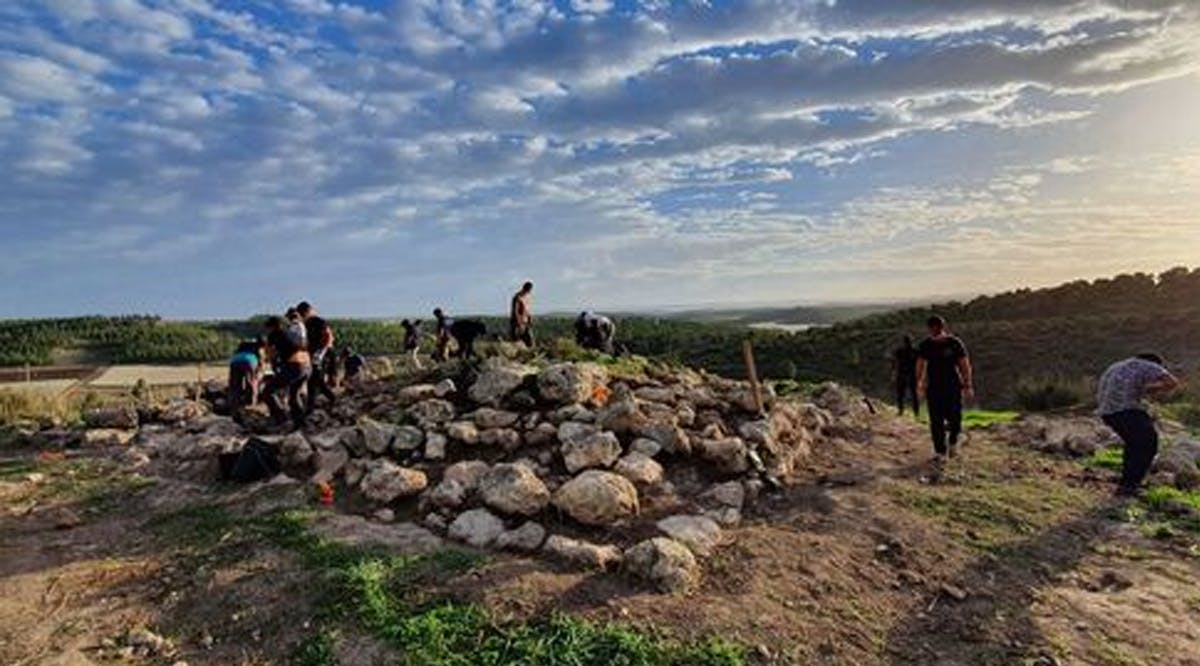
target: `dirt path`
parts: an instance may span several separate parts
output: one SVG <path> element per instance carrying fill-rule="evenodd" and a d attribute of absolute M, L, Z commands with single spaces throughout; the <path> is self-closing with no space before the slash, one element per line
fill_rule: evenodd
<path fill-rule="evenodd" d="M 652 594 L 620 575 L 579 573 L 532 559 L 496 557 L 487 566 L 446 582 L 444 591 L 484 604 L 501 617 L 519 619 L 561 610 L 679 637 L 719 637 L 751 646 L 753 660 L 765 663 L 828 664 L 1200 664 L 1200 557 L 1188 542 L 1155 540 L 1116 518 L 1106 479 L 1071 462 L 1028 452 L 980 431 L 940 479 L 932 479 L 923 431 L 911 422 L 881 418 L 872 430 L 818 452 L 795 486 L 765 499 L 709 564 L 704 587 L 686 598 Z M 215 519 L 209 532 L 195 533 L 213 502 L 263 508 L 304 504 L 308 498 L 294 487 L 258 488 L 235 495 L 163 480 L 152 485 L 102 461 L 83 460 L 31 468 L 11 464 L 0 473 L 0 663 L 25 665 L 110 663 L 287 664 L 314 618 L 312 577 L 289 551 L 261 543 L 239 542 Z M 143 655 L 122 645 L 121 636 L 141 625 L 170 638 L 176 649 Z M 361 637 L 341 663 L 375 663 L 388 655 Z M 182 534 L 170 520 L 182 511 L 193 511 Z M 27 479 L 30 473 L 47 475 L 35 484 Z"/>

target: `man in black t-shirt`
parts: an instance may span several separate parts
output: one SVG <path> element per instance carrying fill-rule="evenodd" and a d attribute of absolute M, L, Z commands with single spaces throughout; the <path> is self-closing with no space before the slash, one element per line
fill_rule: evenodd
<path fill-rule="evenodd" d="M 893 352 L 893 376 L 896 394 L 898 413 L 902 415 L 904 411 L 906 399 L 911 400 L 914 415 L 920 415 L 920 400 L 917 394 L 917 374 L 916 369 L 918 354 L 910 336 L 905 335 L 900 346 Z"/>
<path fill-rule="evenodd" d="M 926 400 L 936 458 L 939 462 L 946 456 L 954 457 L 962 425 L 963 400 L 974 399 L 973 373 L 966 347 L 960 339 L 950 334 L 944 319 L 934 315 L 927 320 L 930 336 L 917 347 L 918 391 Z"/>
<path fill-rule="evenodd" d="M 308 382 L 306 413 L 312 414 L 318 396 L 325 396 L 331 405 L 335 402 L 336 396 L 329 385 L 327 357 L 335 341 L 333 331 L 328 322 L 318 315 L 316 309 L 309 303 L 305 301 L 296 306 L 296 310 L 304 322 L 307 342 L 312 362 L 312 371 Z"/>

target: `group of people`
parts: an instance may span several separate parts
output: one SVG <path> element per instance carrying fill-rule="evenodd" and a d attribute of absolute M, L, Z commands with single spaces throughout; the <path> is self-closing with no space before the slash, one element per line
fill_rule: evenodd
<path fill-rule="evenodd" d="M 975 398 L 973 369 L 966 346 L 961 339 L 951 333 L 943 317 L 933 316 L 927 320 L 929 336 L 916 347 L 907 335 L 893 354 L 893 375 L 897 408 L 900 414 L 904 413 L 906 401 L 910 403 L 914 414 L 919 415 L 922 398 L 925 401 L 936 464 L 955 456 L 962 430 L 963 404 Z M 1138 494 L 1158 452 L 1159 439 L 1154 420 L 1145 403 L 1147 398 L 1158 399 L 1166 397 L 1181 387 L 1182 382 L 1167 369 L 1164 359 L 1157 353 L 1143 353 L 1111 364 L 1100 377 L 1097 390 L 1097 416 L 1122 439 L 1124 450 L 1122 472 L 1115 495 L 1132 498 Z"/>
<path fill-rule="evenodd" d="M 236 416 L 242 409 L 263 400 L 277 424 L 284 425 L 290 420 L 294 428 L 300 429 L 323 396 L 331 406 L 337 400 L 334 390 L 341 382 L 352 383 L 363 376 L 367 359 L 346 345 L 335 354 L 335 331 L 310 303 L 302 302 L 281 316 L 272 316 L 265 320 L 261 336 L 242 342 L 236 349 L 229 365 L 228 399 L 231 410 Z M 475 358 L 475 342 L 488 333 L 483 321 L 471 319 L 453 319 L 440 306 L 432 311 L 436 325 L 433 359 L 444 362 L 452 357 L 466 359 Z M 533 284 L 526 281 L 510 300 L 509 339 L 530 348 L 534 347 Z M 576 340 L 582 347 L 614 353 L 615 324 L 608 317 L 584 311 L 575 322 Z M 403 319 L 403 350 L 415 368 L 422 369 L 419 353 L 423 336 L 420 320 Z"/>

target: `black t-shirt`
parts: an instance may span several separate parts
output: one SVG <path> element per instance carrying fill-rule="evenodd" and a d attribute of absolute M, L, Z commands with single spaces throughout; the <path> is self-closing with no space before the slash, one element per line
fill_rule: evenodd
<path fill-rule="evenodd" d="M 915 368 L 918 355 L 918 350 L 910 346 L 903 346 L 896 349 L 894 356 L 897 374 L 901 378 L 910 378 L 915 376 Z"/>
<path fill-rule="evenodd" d="M 353 354 L 346 358 L 345 363 L 344 363 L 346 375 L 352 377 L 356 375 L 362 370 L 366 363 L 366 359 L 361 354 Z"/>
<path fill-rule="evenodd" d="M 318 351 L 322 348 L 322 343 L 329 325 L 323 318 L 314 315 L 304 321 L 309 350 Z"/>
<path fill-rule="evenodd" d="M 922 342 L 918 348 L 918 356 L 926 361 L 926 373 L 928 390 L 934 393 L 958 391 L 963 387 L 958 370 L 958 361 L 967 356 L 967 350 L 963 342 L 954 335 L 941 338 L 928 338 Z"/>

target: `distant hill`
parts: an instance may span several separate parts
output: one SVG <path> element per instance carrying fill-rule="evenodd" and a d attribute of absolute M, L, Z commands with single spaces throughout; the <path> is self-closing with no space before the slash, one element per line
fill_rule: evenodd
<path fill-rule="evenodd" d="M 720 323 L 742 325 L 769 324 L 790 325 L 825 326 L 850 321 L 871 315 L 893 311 L 903 304 L 889 304 L 873 303 L 875 304 L 847 304 L 813 305 L 784 307 L 695 309 L 669 313 L 663 316 L 673 319 L 709 323 Z"/>

